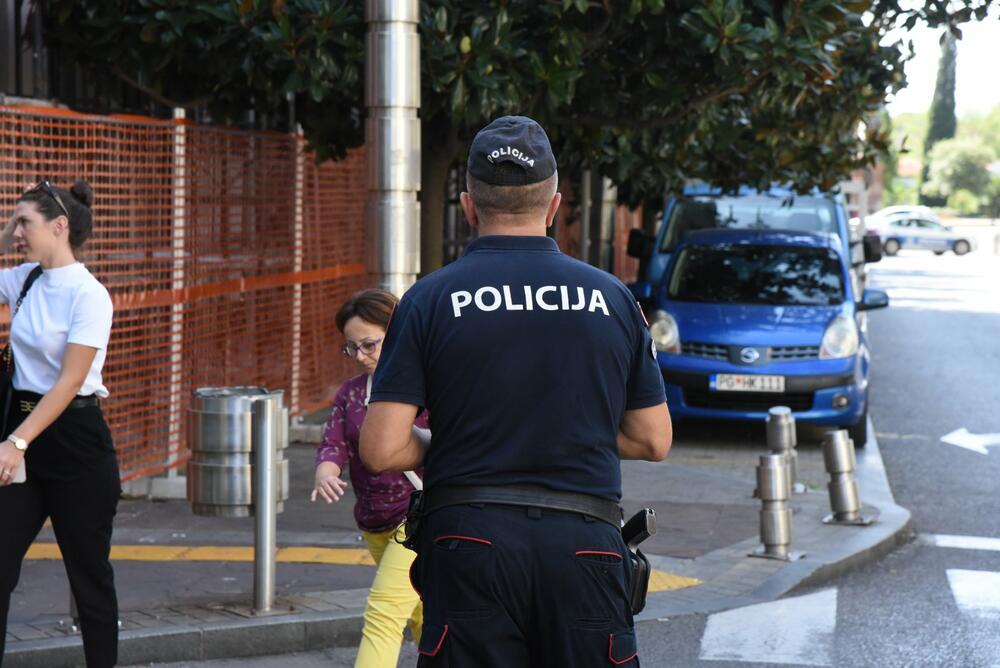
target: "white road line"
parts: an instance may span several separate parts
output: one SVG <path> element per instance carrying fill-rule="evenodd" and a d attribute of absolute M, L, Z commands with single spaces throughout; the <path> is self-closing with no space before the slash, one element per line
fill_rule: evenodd
<path fill-rule="evenodd" d="M 1000 620 L 1000 572 L 953 569 L 948 569 L 947 575 L 953 595 L 959 608 L 968 615 L 982 619 Z"/>
<path fill-rule="evenodd" d="M 925 544 L 938 547 L 973 550 L 994 551 L 1000 551 L 1000 538 L 954 535 L 928 534 L 921 534 L 920 541 Z"/>
<path fill-rule="evenodd" d="M 819 666 L 830 666 L 837 615 L 837 588 L 829 588 L 812 594 L 744 607 L 710 615 L 701 641 L 700 660 L 730 661 Z"/>

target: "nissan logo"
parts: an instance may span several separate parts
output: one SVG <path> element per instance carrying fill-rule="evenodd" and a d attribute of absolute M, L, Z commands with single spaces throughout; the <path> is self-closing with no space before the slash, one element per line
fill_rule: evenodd
<path fill-rule="evenodd" d="M 751 347 L 746 347 L 740 350 L 739 357 L 742 363 L 748 364 L 752 364 L 759 360 L 761 356 L 759 351 L 755 348 Z"/>

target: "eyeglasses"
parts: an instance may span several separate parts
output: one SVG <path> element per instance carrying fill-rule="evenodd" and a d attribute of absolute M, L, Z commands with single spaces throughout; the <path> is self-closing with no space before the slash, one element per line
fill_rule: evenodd
<path fill-rule="evenodd" d="M 384 339 L 380 339 L 374 340 L 367 340 L 357 344 L 350 342 L 341 347 L 341 352 L 348 358 L 355 358 L 359 349 L 365 356 L 370 356 L 374 354 L 379 344 Z"/>
<path fill-rule="evenodd" d="M 49 195 L 57 204 L 68 219 L 70 216 L 67 208 L 58 194 L 48 180 L 43 180 L 25 192 L 27 194 L 42 191 Z"/>

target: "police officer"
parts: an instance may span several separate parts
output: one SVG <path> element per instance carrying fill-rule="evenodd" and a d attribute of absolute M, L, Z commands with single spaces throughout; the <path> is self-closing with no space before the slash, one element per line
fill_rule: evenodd
<path fill-rule="evenodd" d="M 426 491 L 411 579 L 425 602 L 425 625 L 419 648 L 421 666 L 608 666 L 639 666 L 629 599 L 632 570 L 620 532 L 621 459 L 664 460 L 673 436 L 656 354 L 638 305 L 624 286 L 611 275 L 560 253 L 546 232 L 560 204 L 555 159 L 543 128 L 528 117 L 506 116 L 492 122 L 474 137 L 467 165 L 468 191 L 460 196 L 467 219 L 480 232 L 461 259 L 417 282 L 404 296 L 389 325 L 361 437 L 360 456 L 372 471 L 424 468 Z M 428 448 L 410 429 L 420 407 L 428 408 L 433 438 Z"/>

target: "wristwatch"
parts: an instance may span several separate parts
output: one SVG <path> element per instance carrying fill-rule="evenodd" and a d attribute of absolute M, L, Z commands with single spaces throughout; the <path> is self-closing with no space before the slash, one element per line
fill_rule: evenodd
<path fill-rule="evenodd" d="M 15 434 L 12 434 L 6 439 L 14 445 L 14 447 L 20 451 L 25 452 L 28 447 L 27 441 L 23 439 L 16 436 Z"/>

